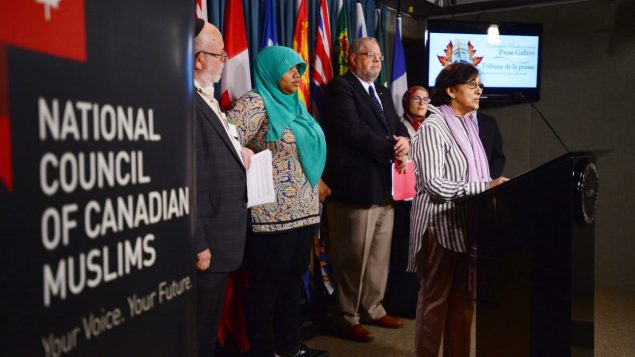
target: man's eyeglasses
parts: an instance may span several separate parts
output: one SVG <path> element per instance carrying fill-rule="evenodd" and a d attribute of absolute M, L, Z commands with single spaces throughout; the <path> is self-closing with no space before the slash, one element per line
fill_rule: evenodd
<path fill-rule="evenodd" d="M 197 52 L 197 54 L 200 53 L 216 57 L 223 63 L 227 61 L 228 57 L 226 51 L 222 51 L 221 53 L 217 54 L 218 53 L 213 53 L 200 50 L 202 51 Z"/>
<path fill-rule="evenodd" d="M 361 52 L 356 54 L 359 55 L 364 55 L 369 57 L 370 58 L 378 59 L 379 61 L 383 61 L 385 57 L 380 53 L 376 53 L 371 51 L 367 52 Z"/>
<path fill-rule="evenodd" d="M 429 100 L 431 99 L 426 97 L 424 98 L 417 96 L 412 96 L 414 97 L 410 97 L 410 100 L 420 105 L 425 104 L 429 104 L 431 100 Z"/>
<path fill-rule="evenodd" d="M 478 86 L 482 91 L 485 87 L 482 83 L 478 83 L 474 81 L 473 81 L 471 82 L 461 83 L 464 84 L 465 84 L 467 88 L 472 89 L 476 89 Z"/>

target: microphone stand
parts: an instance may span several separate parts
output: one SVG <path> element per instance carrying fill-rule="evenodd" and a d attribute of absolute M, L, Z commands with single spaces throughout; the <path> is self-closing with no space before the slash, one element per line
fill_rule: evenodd
<path fill-rule="evenodd" d="M 571 152 L 557 133 L 554 128 L 553 128 L 545 117 L 538 108 L 525 97 L 523 93 L 519 92 L 515 92 L 516 97 L 520 99 L 525 103 L 527 104 L 536 111 L 544 122 L 549 128 L 554 135 L 567 152 L 567 153 L 571 153 Z"/>

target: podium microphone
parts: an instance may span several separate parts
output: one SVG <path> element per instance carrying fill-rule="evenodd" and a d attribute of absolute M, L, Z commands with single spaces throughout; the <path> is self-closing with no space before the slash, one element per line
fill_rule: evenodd
<path fill-rule="evenodd" d="M 567 152 L 567 153 L 571 153 L 571 152 L 557 133 L 554 128 L 553 128 L 545 117 L 537 107 L 532 103 L 528 100 L 522 92 L 514 92 L 514 97 L 518 99 L 520 99 L 525 103 L 530 105 L 539 115 L 557 139 Z"/>

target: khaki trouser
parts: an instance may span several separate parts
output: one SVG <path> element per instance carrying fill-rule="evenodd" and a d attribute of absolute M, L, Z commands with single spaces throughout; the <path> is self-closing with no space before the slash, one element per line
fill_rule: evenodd
<path fill-rule="evenodd" d="M 339 313 L 337 322 L 344 328 L 360 324 L 360 319 L 375 320 L 387 315 L 381 303 L 383 299 L 386 287 L 392 235 L 394 212 L 392 204 L 365 206 L 361 206 L 330 202 L 327 206 L 330 246 L 329 256 L 332 268 L 334 288 L 336 293 L 336 307 Z"/>

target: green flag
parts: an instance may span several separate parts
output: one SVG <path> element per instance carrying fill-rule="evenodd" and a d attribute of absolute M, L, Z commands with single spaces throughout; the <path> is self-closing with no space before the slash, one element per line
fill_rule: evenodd
<path fill-rule="evenodd" d="M 375 38 L 377 39 L 381 52 L 385 57 L 386 53 L 385 40 L 385 11 L 383 11 L 378 7 L 375 11 L 376 28 L 375 29 Z M 384 62 L 382 65 L 381 70 L 378 77 L 376 78 L 375 83 L 387 87 L 386 63 Z"/>
<path fill-rule="evenodd" d="M 346 10 L 341 1 L 339 1 L 338 8 L 339 8 L 337 21 L 336 32 L 337 37 L 333 47 L 334 73 L 335 75 L 340 76 L 344 74 L 348 71 L 348 66 L 347 64 L 349 48 L 348 25 L 348 17 Z"/>

